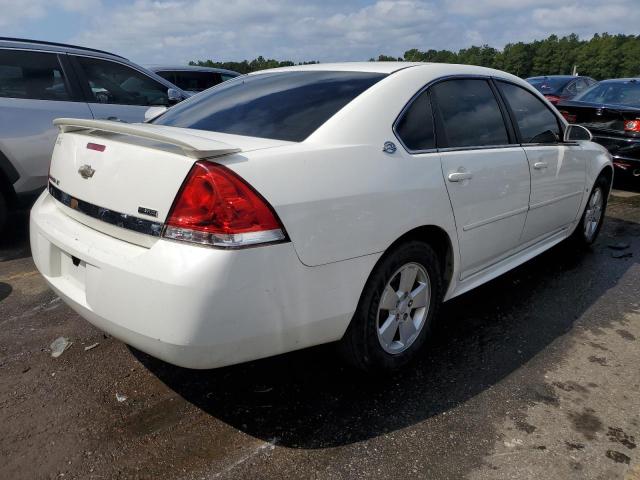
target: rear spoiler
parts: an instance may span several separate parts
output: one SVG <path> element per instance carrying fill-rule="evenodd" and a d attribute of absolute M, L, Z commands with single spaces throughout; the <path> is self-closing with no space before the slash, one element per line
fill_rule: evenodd
<path fill-rule="evenodd" d="M 53 120 L 53 124 L 59 128 L 61 132 L 85 132 L 90 133 L 96 131 L 127 135 L 153 140 L 163 143 L 173 145 L 181 149 L 185 155 L 194 158 L 207 158 L 240 152 L 241 149 L 219 141 L 206 138 L 184 132 L 178 129 L 150 124 L 132 124 L 114 121 L 102 120 L 92 120 L 69 118 L 58 118 Z"/>

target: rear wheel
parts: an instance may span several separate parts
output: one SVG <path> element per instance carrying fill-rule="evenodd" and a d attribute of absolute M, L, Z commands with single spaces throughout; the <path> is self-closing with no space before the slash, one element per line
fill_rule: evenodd
<path fill-rule="evenodd" d="M 353 319 L 341 343 L 341 348 L 347 360 L 356 367 L 372 373 L 383 373 L 396 370 L 405 365 L 416 357 L 427 338 L 433 318 L 441 300 L 442 283 L 440 265 L 436 254 L 428 244 L 417 241 L 410 241 L 399 246 L 381 260 L 372 273 L 365 287 Z"/>
<path fill-rule="evenodd" d="M 572 236 L 572 240 L 584 246 L 588 246 L 594 243 L 602 227 L 606 209 L 608 196 L 611 187 L 610 180 L 604 175 L 600 175 L 594 184 L 579 224 L 576 228 Z"/>

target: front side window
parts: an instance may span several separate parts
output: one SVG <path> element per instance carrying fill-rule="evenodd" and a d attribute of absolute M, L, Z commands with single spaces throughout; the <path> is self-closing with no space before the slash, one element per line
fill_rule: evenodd
<path fill-rule="evenodd" d="M 294 71 L 292 72 L 264 73 L 239 77 L 222 83 L 206 92 L 190 98 L 173 107 L 152 123 L 164 125 L 241 135 L 291 141 L 302 141 L 346 105 L 363 92 L 387 75 L 378 73 L 335 71 Z"/>
<path fill-rule="evenodd" d="M 457 79 L 444 81 L 432 87 L 433 98 L 436 102 L 443 125 L 442 146 L 456 148 L 478 146 L 495 146 L 509 144 L 508 134 L 501 111 L 491 88 L 485 79 Z M 441 136 L 438 132 L 438 143 L 441 143 Z"/>
<path fill-rule="evenodd" d="M 0 50 L 0 97 L 27 99 L 69 101 L 70 97 L 65 81 L 64 75 L 56 54 L 16 50 Z"/>
<path fill-rule="evenodd" d="M 522 143 L 557 143 L 561 137 L 558 119 L 544 103 L 534 95 L 523 88 L 509 83 L 502 82 L 498 82 L 500 89 L 512 111 L 520 131 L 521 139 Z"/>
<path fill-rule="evenodd" d="M 164 85 L 130 67 L 111 61 L 85 57 L 76 57 L 84 72 L 88 82 L 92 97 L 91 101 L 97 103 L 148 106 L 165 106 L 169 105 L 167 89 Z"/>
<path fill-rule="evenodd" d="M 409 150 L 418 151 L 431 149 L 435 149 L 435 135 L 432 110 L 428 92 L 424 91 L 410 105 L 396 125 L 396 132 L 398 136 Z"/>

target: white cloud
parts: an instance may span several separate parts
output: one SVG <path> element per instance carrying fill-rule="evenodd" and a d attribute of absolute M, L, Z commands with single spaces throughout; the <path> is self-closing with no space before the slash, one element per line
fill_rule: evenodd
<path fill-rule="evenodd" d="M 366 58 L 370 51 L 385 51 L 402 54 L 408 41 L 417 44 L 425 42 L 432 32 L 430 26 L 442 16 L 431 2 L 417 0 L 379 1 L 356 9 L 342 2 L 308 3 L 304 4 L 290 0 L 268 0 L 258 3 L 245 0 L 230 2 L 211 0 L 161 2 L 145 0 L 137 0 L 134 4 L 103 12 L 90 28 L 73 39 L 80 43 L 124 53 L 144 63 L 166 62 L 168 53 L 174 62 L 198 58 L 233 59 L 251 58 L 260 55 L 298 60 Z"/>
<path fill-rule="evenodd" d="M 69 12 L 87 12 L 99 8 L 101 4 L 100 0 L 21 0 L 17 2 L 14 0 L 0 0 L 0 27 L 10 27 L 25 21 L 30 21 L 45 18 L 52 9 L 59 9 Z"/>
<path fill-rule="evenodd" d="M 409 48 L 458 50 L 473 45 L 488 44 L 501 49 L 506 43 L 544 38 L 551 34 L 564 35 L 574 32 L 587 38 L 597 32 L 636 33 L 640 18 L 640 9 L 630 8 L 628 0 L 569 0 L 560 4 L 555 0 L 361 0 L 354 2 L 339 0 L 168 0 L 135 0 L 129 3 L 94 0 L 23 0 L 16 8 L 14 1 L 0 0 L 0 25 L 21 33 L 26 30 L 15 27 L 53 19 L 49 26 L 54 25 L 61 15 L 73 15 L 75 31 L 67 36 L 62 32 L 55 39 L 112 51 L 126 56 L 140 63 L 183 63 L 196 59 L 235 60 L 252 59 L 259 55 L 280 59 L 303 60 L 362 60 L 382 53 L 399 57 Z M 31 36 L 42 37 L 36 29 Z"/>
<path fill-rule="evenodd" d="M 25 0 L 20 2 L 20 4 L 16 4 L 16 2 L 11 0 L 0 0 L 0 11 L 2 14 L 0 17 L 0 27 L 10 26 L 17 22 L 25 20 L 31 20 L 41 18 L 46 14 L 46 10 L 44 6 L 44 1 Z"/>
<path fill-rule="evenodd" d="M 445 5 L 448 11 L 452 13 L 473 16 L 479 16 L 504 12 L 520 11 L 534 7 L 545 6 L 547 5 L 552 6 L 558 4 L 558 0 L 466 0 L 445 0 Z"/>

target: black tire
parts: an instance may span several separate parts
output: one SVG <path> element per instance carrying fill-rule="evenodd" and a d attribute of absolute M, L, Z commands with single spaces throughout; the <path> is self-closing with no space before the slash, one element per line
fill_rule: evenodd
<path fill-rule="evenodd" d="M 572 242 L 581 247 L 589 247 L 595 242 L 602 227 L 608 202 L 608 197 L 611 187 L 611 181 L 606 175 L 601 174 L 595 182 L 591 190 L 587 204 L 579 222 L 570 238 Z M 599 190 L 602 196 L 602 206 L 598 224 L 591 234 L 586 233 L 585 224 L 590 207 L 591 202 L 594 196 Z"/>
<path fill-rule="evenodd" d="M 8 213 L 8 206 L 5 198 L 2 192 L 0 192 L 0 232 L 3 232 L 5 226 L 7 221 Z"/>
<path fill-rule="evenodd" d="M 408 241 L 395 248 L 381 259 L 372 272 L 364 288 L 355 314 L 340 344 L 340 349 L 346 361 L 351 365 L 366 372 L 374 374 L 383 374 L 395 371 L 409 363 L 418 355 L 428 336 L 433 319 L 442 300 L 443 286 L 440 263 L 434 251 L 428 244 L 418 241 Z M 383 292 L 388 283 L 397 278 L 398 270 L 408 264 L 417 264 L 427 273 L 430 286 L 429 302 L 422 325 L 414 339 L 404 351 L 392 354 L 384 349 L 378 337 L 379 308 Z"/>

